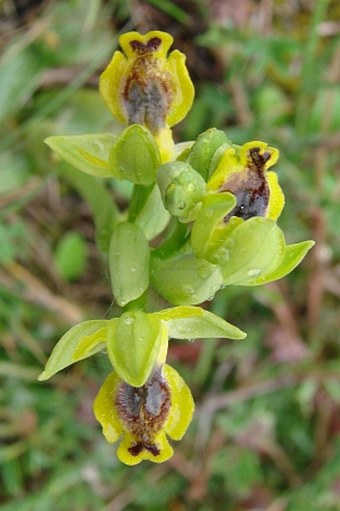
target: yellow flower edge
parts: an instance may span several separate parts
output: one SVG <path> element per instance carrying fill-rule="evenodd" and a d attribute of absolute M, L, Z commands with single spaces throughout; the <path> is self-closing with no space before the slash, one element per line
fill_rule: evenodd
<path fill-rule="evenodd" d="M 272 171 L 267 170 L 278 161 L 279 156 L 279 152 L 276 148 L 270 147 L 264 141 L 252 141 L 246 143 L 242 146 L 237 146 L 229 147 L 223 154 L 215 170 L 207 183 L 207 189 L 210 191 L 215 191 L 223 188 L 223 186 L 228 180 L 237 179 L 241 187 L 243 183 L 246 188 L 247 183 L 247 173 L 251 167 L 258 166 L 258 171 L 262 172 L 269 188 L 269 201 L 265 216 L 273 220 L 277 220 L 283 209 L 285 201 L 283 192 L 279 184 L 277 174 Z M 258 153 L 259 157 L 263 158 L 258 162 L 250 156 L 255 149 Z"/>
<path fill-rule="evenodd" d="M 167 53 L 174 40 L 170 34 L 159 31 L 152 31 L 143 35 L 136 32 L 130 32 L 119 36 L 119 43 L 124 53 L 118 50 L 114 54 L 110 62 L 99 78 L 99 90 L 112 113 L 119 121 L 126 124 L 128 120 L 122 99 L 125 85 L 138 59 L 141 72 L 145 74 L 144 81 L 148 76 L 151 61 L 159 71 L 151 76 L 152 80 L 159 73 L 168 73 L 172 83 L 168 83 L 168 88 L 172 90 L 173 97 L 166 116 L 166 124 L 170 127 L 180 122 L 191 108 L 194 96 L 194 88 L 185 65 L 186 56 L 176 49 L 167 58 Z M 139 53 L 133 46 L 137 44 L 146 45 L 156 39 L 160 40 L 160 44 L 147 53 L 147 58 L 141 59 Z"/>
<path fill-rule="evenodd" d="M 104 436 L 109 443 L 113 443 L 122 437 L 116 456 L 124 463 L 128 465 L 135 465 L 144 460 L 161 463 L 172 457 L 173 450 L 167 439 L 167 435 L 174 440 L 180 440 L 184 435 L 191 421 L 194 410 L 194 402 L 190 390 L 177 372 L 170 365 L 163 365 L 162 375 L 169 388 L 170 394 L 170 407 L 168 415 L 160 428 L 152 435 L 152 445 L 158 449 L 158 455 L 143 447 L 140 452 L 132 454 L 131 448 L 141 442 L 124 422 L 119 415 L 116 403 L 118 391 L 123 382 L 114 372 L 109 375 L 104 382 L 94 402 L 94 413 L 97 420 L 101 424 Z M 149 427 L 146 422 L 145 427 Z"/>

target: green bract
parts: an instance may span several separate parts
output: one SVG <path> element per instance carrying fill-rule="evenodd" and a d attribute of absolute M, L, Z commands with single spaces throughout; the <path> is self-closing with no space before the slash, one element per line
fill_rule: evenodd
<path fill-rule="evenodd" d="M 93 176 L 104 177 L 113 177 L 109 160 L 109 153 L 117 137 L 110 134 L 105 133 L 103 134 L 94 134 L 75 136 L 52 136 L 47 138 L 45 142 L 50 148 L 64 160 L 79 170 Z"/>
<path fill-rule="evenodd" d="M 197 215 L 192 228 L 191 237 L 191 243 L 193 250 L 197 256 L 212 260 L 212 255 L 220 246 L 224 244 L 227 233 L 231 231 L 231 223 L 225 224 L 222 220 L 228 212 L 232 210 L 236 203 L 235 196 L 228 192 L 222 193 L 212 193 L 203 198 L 201 208 Z"/>
<path fill-rule="evenodd" d="M 81 323 L 71 328 L 59 341 L 52 352 L 44 370 L 38 380 L 46 380 L 61 370 L 106 348 L 113 367 L 122 379 L 134 386 L 143 385 L 156 364 L 164 364 L 169 336 L 179 339 L 206 338 L 219 338 L 242 339 L 247 335 L 241 330 L 215 315 L 199 307 L 189 306 L 180 306 L 148 314 L 141 311 L 132 311 L 123 313 L 121 317 L 108 320 L 92 320 Z"/>
<path fill-rule="evenodd" d="M 218 261 L 222 269 L 224 285 L 248 285 L 253 279 L 258 277 L 264 273 L 270 273 L 279 266 L 285 252 L 285 240 L 282 232 L 274 221 L 260 217 L 256 217 L 246 221 L 235 227 L 225 241 L 224 245 L 214 255 L 214 259 Z"/>
<path fill-rule="evenodd" d="M 46 364 L 45 369 L 38 377 L 39 380 L 45 380 L 49 378 L 59 371 L 78 361 L 86 358 L 94 354 L 103 349 L 108 338 L 108 330 L 107 326 L 108 322 L 103 320 L 90 320 L 74 326 L 67 332 L 64 335 L 56 345 Z"/>
<path fill-rule="evenodd" d="M 158 147 L 151 133 L 144 127 L 134 124 L 125 129 L 112 148 L 110 154 L 110 163 L 113 174 L 118 178 L 123 178 L 136 184 L 147 185 L 152 184 L 156 179 L 156 172 L 161 162 Z"/>
<path fill-rule="evenodd" d="M 168 332 L 170 337 L 178 339 L 203 338 L 219 338 L 242 339 L 247 335 L 239 329 L 212 313 L 199 307 L 187 306 L 169 308 L 154 314 L 166 322 Z"/>
<path fill-rule="evenodd" d="M 279 265 L 276 269 L 271 272 L 264 272 L 263 274 L 253 278 L 248 284 L 249 286 L 259 285 L 271 282 L 279 279 L 285 276 L 297 267 L 303 259 L 307 253 L 314 245 L 314 241 L 310 240 L 286 246 L 284 254 L 282 259 Z"/>
<path fill-rule="evenodd" d="M 142 229 L 135 224 L 127 222 L 123 222 L 115 227 L 111 239 L 109 253 L 109 260 L 112 290 L 117 303 L 122 307 L 132 300 L 141 296 L 148 287 L 149 279 L 149 271 L 150 251 L 149 246 Z"/>
<path fill-rule="evenodd" d="M 131 385 L 138 387 L 144 384 L 155 366 L 157 357 L 162 348 L 166 351 L 168 339 L 167 331 L 158 318 L 140 311 L 123 313 L 121 317 L 115 322 L 115 330 L 112 335 L 107 344 L 108 354 L 111 362 L 118 375 L 125 381 Z M 162 359 L 160 363 L 165 362 Z"/>
<path fill-rule="evenodd" d="M 230 147 L 231 143 L 224 132 L 216 129 L 217 128 L 211 128 L 199 135 L 196 141 L 192 147 L 188 155 L 187 160 L 194 169 L 207 181 L 216 165 L 216 152 L 221 146 L 226 147 L 226 143 Z"/>
<path fill-rule="evenodd" d="M 172 304 L 179 305 L 199 304 L 206 300 L 212 299 L 215 294 L 223 285 L 223 277 L 219 267 L 202 258 L 198 259 L 192 254 L 178 255 L 172 258 L 163 260 L 159 259 L 154 259 L 152 264 L 151 277 L 152 284 L 159 294 Z"/>

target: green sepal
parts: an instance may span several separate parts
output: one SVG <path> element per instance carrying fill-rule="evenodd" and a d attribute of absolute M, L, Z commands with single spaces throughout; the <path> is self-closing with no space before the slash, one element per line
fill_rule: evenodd
<path fill-rule="evenodd" d="M 295 244 L 287 245 L 283 258 L 279 265 L 275 270 L 271 272 L 267 272 L 260 276 L 254 279 L 248 283 L 249 286 L 253 286 L 265 284 L 279 279 L 285 276 L 295 269 L 300 263 L 304 258 L 308 251 L 314 246 L 315 242 L 311 240 L 300 242 Z"/>
<path fill-rule="evenodd" d="M 216 129 L 217 128 L 211 128 L 199 135 L 191 149 L 187 160 L 194 169 L 207 181 L 209 177 L 211 164 L 215 153 L 222 144 L 226 144 L 231 145 L 231 143 L 224 132 Z"/>
<path fill-rule="evenodd" d="M 130 181 L 133 183 L 143 185 L 149 185 L 155 182 L 157 170 L 161 162 L 159 151 L 156 143 L 150 132 L 142 126 L 135 124 L 125 129 L 112 148 L 110 154 L 110 163 L 113 171 L 117 176 Z"/>
<path fill-rule="evenodd" d="M 155 314 L 165 322 L 169 337 L 178 339 L 211 338 L 219 338 L 242 339 L 246 337 L 246 333 L 222 319 L 214 314 L 199 307 L 187 306 L 173 307 L 175 308 L 165 309 Z"/>
<path fill-rule="evenodd" d="M 81 323 L 72 327 L 69 331 L 64 334 L 55 346 L 46 364 L 44 371 L 38 376 L 38 380 L 42 381 L 48 379 L 56 373 L 76 362 L 89 357 L 103 349 L 108 338 L 110 320 L 89 320 Z"/>
<path fill-rule="evenodd" d="M 212 298 L 217 291 L 223 285 L 223 279 L 219 267 L 210 263 L 204 259 L 198 259 L 192 254 L 182 255 L 163 260 L 155 258 L 152 263 L 151 280 L 153 286 L 161 296 L 174 305 L 188 305 L 197 304 Z"/>
<path fill-rule="evenodd" d="M 114 230 L 111 239 L 109 251 L 109 262 L 112 290 L 115 298 L 119 306 L 123 307 L 129 302 L 136 299 L 142 295 L 147 288 L 149 283 L 149 274 L 150 252 L 149 246 L 142 229 L 134 223 L 124 222 L 117 225 Z"/>
<path fill-rule="evenodd" d="M 227 237 L 224 244 L 215 252 L 214 257 L 222 269 L 224 285 L 248 285 L 265 272 L 267 274 L 272 272 L 277 269 L 283 259 L 286 249 L 285 239 L 282 231 L 277 225 L 275 221 L 261 217 L 254 217 L 243 222 L 232 230 L 232 231 Z"/>
<path fill-rule="evenodd" d="M 88 134 L 76 136 L 52 136 L 45 139 L 45 143 L 57 154 L 65 161 L 84 173 L 94 176 L 101 177 L 114 177 L 109 161 L 109 153 L 117 137 L 107 133 L 101 134 Z"/>
<path fill-rule="evenodd" d="M 112 335 L 107 344 L 108 355 L 113 366 L 119 377 L 134 387 L 142 386 L 146 382 L 156 363 L 158 355 L 162 347 L 162 344 L 167 343 L 167 334 L 159 318 L 141 311 L 130 311 L 125 313 L 116 321 L 114 334 Z"/>
<path fill-rule="evenodd" d="M 210 256 L 225 240 L 227 232 L 230 232 L 232 223 L 225 224 L 223 221 L 224 216 L 236 206 L 236 199 L 234 195 L 228 192 L 207 194 L 202 201 L 201 207 L 193 224 L 191 235 L 191 244 L 196 256 L 210 260 Z"/>
<path fill-rule="evenodd" d="M 187 157 L 190 151 L 190 150 L 194 143 L 194 141 L 187 141 L 185 142 L 176 143 L 175 146 L 175 159 L 179 161 L 187 161 Z"/>
<path fill-rule="evenodd" d="M 170 214 L 165 208 L 162 201 L 160 191 L 157 185 L 155 185 L 149 194 L 140 210 L 136 216 L 134 222 L 143 230 L 147 240 L 152 240 L 164 230 L 170 219 Z"/>
<path fill-rule="evenodd" d="M 165 207 L 169 211 L 171 215 L 178 217 L 182 222 L 190 222 L 195 216 L 196 207 L 206 192 L 206 184 L 203 178 L 187 163 L 180 161 L 174 161 L 162 165 L 159 169 L 157 177 L 157 181 Z"/>

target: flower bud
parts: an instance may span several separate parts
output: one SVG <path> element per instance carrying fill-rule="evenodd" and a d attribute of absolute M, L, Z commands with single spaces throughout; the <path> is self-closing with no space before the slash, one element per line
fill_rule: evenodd
<path fill-rule="evenodd" d="M 188 222 L 193 220 L 198 205 L 205 193 L 206 184 L 204 180 L 189 164 L 179 161 L 175 161 L 161 166 L 158 173 L 157 180 L 165 207 L 172 215 L 177 217 L 183 222 Z"/>

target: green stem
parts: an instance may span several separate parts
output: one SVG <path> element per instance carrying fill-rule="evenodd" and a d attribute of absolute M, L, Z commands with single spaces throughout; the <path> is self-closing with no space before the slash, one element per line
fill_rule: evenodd
<path fill-rule="evenodd" d="M 147 307 L 148 297 L 148 291 L 145 291 L 143 294 L 136 299 L 131 301 L 125 306 L 123 307 L 122 312 L 132 311 L 136 311 L 140 310 L 145 311 Z"/>
<path fill-rule="evenodd" d="M 186 224 L 184 224 L 173 218 L 170 224 L 169 229 L 168 235 L 162 244 L 154 250 L 153 255 L 158 258 L 164 259 L 169 257 L 179 250 L 184 244 L 187 240 L 187 232 L 188 228 Z"/>
<path fill-rule="evenodd" d="M 153 184 L 148 186 L 135 184 L 133 188 L 132 196 L 130 202 L 129 207 L 128 222 L 134 222 L 145 203 L 154 186 Z"/>

